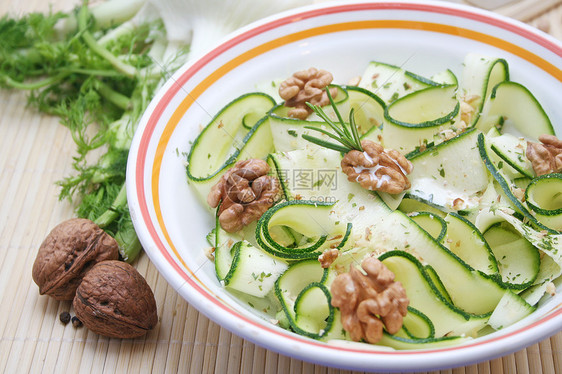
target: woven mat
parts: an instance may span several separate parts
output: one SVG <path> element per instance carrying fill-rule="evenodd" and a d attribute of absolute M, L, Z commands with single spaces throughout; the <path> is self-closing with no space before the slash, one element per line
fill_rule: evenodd
<path fill-rule="evenodd" d="M 72 373 L 79 372 L 137 372 L 248 373 L 338 373 L 342 371 L 308 363 L 271 352 L 242 339 L 213 323 L 186 302 L 171 288 L 144 254 L 133 264 L 143 274 L 154 291 L 157 302 L 160 321 L 157 327 L 143 338 L 134 340 L 107 339 L 82 328 L 61 325 L 58 318 L 60 312 L 70 310 L 70 302 L 57 302 L 48 297 L 39 296 L 37 287 L 31 279 L 31 267 L 37 250 L 45 235 L 58 223 L 73 216 L 72 205 L 58 201 L 58 189 L 53 182 L 69 175 L 71 158 L 74 153 L 73 142 L 67 130 L 54 118 L 39 115 L 26 107 L 26 96 L 20 92 L 0 91 L 0 195 L 2 199 L 0 216 L 0 370 L 7 373 L 20 372 Z M 549 373 L 562 372 L 562 332 L 552 337 L 513 354 L 476 365 L 444 371 L 450 373 Z M 562 0 L 523 0 L 516 4 L 503 7 L 498 12 L 528 22 L 562 40 Z M 29 10 L 46 11 L 50 8 L 44 0 L 3 0 L 0 4 L 0 14 L 16 14 Z M 70 10 L 79 0 L 58 0 L 53 9 Z"/>

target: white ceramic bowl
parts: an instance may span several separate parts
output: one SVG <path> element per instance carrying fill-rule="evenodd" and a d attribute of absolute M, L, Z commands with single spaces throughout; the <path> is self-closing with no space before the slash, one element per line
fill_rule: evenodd
<path fill-rule="evenodd" d="M 198 201 L 186 183 L 185 156 L 199 131 L 221 107 L 240 94 L 255 90 L 258 83 L 286 77 L 296 71 L 313 66 L 333 72 L 337 83 L 345 83 L 351 78 L 361 74 L 371 59 L 403 66 L 417 73 L 430 75 L 448 68 L 459 74 L 465 54 L 475 52 L 504 58 L 509 62 L 512 79 L 525 85 L 534 93 L 552 119 L 558 133 L 562 133 L 562 106 L 559 101 L 562 90 L 562 44 L 549 36 L 518 22 L 477 9 L 443 2 L 411 1 L 348 1 L 339 3 L 328 3 L 287 12 L 257 22 L 234 33 L 202 57 L 183 66 L 155 97 L 143 118 L 134 139 L 129 158 L 127 181 L 129 205 L 140 240 L 153 263 L 182 297 L 211 319 L 236 334 L 274 351 L 311 362 L 348 369 L 390 371 L 428 370 L 465 365 L 511 353 L 554 334 L 562 328 L 562 296 L 555 296 L 527 318 L 507 328 L 464 345 L 423 351 L 390 351 L 381 347 L 358 344 L 336 347 L 288 332 L 262 319 L 223 290 L 216 279 L 213 264 L 204 256 L 205 236 L 213 226 L 212 217 Z"/>

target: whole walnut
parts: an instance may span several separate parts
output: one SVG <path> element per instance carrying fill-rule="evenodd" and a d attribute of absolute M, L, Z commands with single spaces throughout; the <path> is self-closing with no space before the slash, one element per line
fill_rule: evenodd
<path fill-rule="evenodd" d="M 58 300 L 73 300 L 77 288 L 85 274 L 92 266 L 101 261 L 119 259 L 118 243 L 93 222 L 87 219 L 75 218 L 63 222 L 52 229 L 39 248 L 37 256 L 33 265 L 32 274 L 33 279 L 38 286 L 40 294 L 46 294 Z"/>
<path fill-rule="evenodd" d="M 104 336 L 118 338 L 133 338 L 141 336 L 156 326 L 158 320 L 156 302 L 152 290 L 139 272 L 132 266 L 122 261 L 104 261 L 95 265 L 84 277 L 76 292 L 73 304 L 76 315 L 83 323 L 90 330 Z"/>

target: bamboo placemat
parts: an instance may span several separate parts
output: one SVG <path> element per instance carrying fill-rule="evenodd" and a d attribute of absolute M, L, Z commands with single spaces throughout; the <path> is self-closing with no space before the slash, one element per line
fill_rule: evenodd
<path fill-rule="evenodd" d="M 0 90 L 0 195 L 2 199 L 0 210 L 0 371 L 24 373 L 128 372 L 257 373 L 340 373 L 347 372 L 312 364 L 274 353 L 242 339 L 213 323 L 186 302 L 171 288 L 144 254 L 133 264 L 145 277 L 155 293 L 160 321 L 156 328 L 143 338 L 132 340 L 107 339 L 82 328 L 61 325 L 58 318 L 60 312 L 70 310 L 70 302 L 59 302 L 38 294 L 38 289 L 31 279 L 31 268 L 37 249 L 47 233 L 58 223 L 73 216 L 72 206 L 66 202 L 59 202 L 56 182 L 69 174 L 74 147 L 69 132 L 54 118 L 40 115 L 26 107 L 25 93 Z M 562 332 L 552 337 L 513 354 L 475 365 L 442 371 L 442 373 L 562 373 Z M 498 12 L 524 21 L 562 39 L 562 0 L 523 0 L 516 4 L 500 8 Z M 0 14 L 17 14 L 27 11 L 48 11 L 50 5 L 43 0 L 5 0 L 0 3 Z M 57 0 L 52 10 L 70 10 L 79 0 Z"/>

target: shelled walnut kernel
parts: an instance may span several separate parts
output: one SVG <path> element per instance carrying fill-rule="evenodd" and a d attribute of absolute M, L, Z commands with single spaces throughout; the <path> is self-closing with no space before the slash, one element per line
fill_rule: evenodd
<path fill-rule="evenodd" d="M 312 67 L 308 69 L 294 73 L 291 77 L 281 83 L 279 89 L 279 94 L 281 98 L 285 100 L 285 106 L 293 108 L 288 112 L 289 117 L 301 119 L 306 119 L 312 112 L 305 102 L 322 107 L 330 103 L 325 88 L 332 82 L 333 78 L 332 74 L 324 70 L 318 69 Z M 337 88 L 330 88 L 330 94 L 334 99 L 337 94 Z"/>
<path fill-rule="evenodd" d="M 332 299 L 331 304 L 340 309 L 343 328 L 349 333 L 351 339 L 355 341 L 364 340 L 373 344 L 377 343 L 382 337 L 384 328 L 391 334 L 395 334 L 400 330 L 409 302 L 405 290 L 400 282 L 394 281 L 394 275 L 383 263 L 373 256 L 369 256 L 362 261 L 361 268 L 365 273 L 352 265 L 349 272 L 338 275 L 334 280 L 331 287 Z"/>
<path fill-rule="evenodd" d="M 551 173 L 562 171 L 562 141 L 555 136 L 546 134 L 539 136 L 540 143 L 530 142 L 527 143 L 526 156 L 531 162 L 536 175 L 539 176 Z"/>
<path fill-rule="evenodd" d="M 260 159 L 249 159 L 238 162 L 222 176 L 218 183 L 212 187 L 207 198 L 207 202 L 213 209 L 220 205 L 218 213 L 220 226 L 227 232 L 237 232 L 250 223 L 258 219 L 277 201 L 280 189 L 277 178 L 267 175 L 270 169 L 268 164 Z"/>
<path fill-rule="evenodd" d="M 410 183 L 406 175 L 413 171 L 413 164 L 408 160 L 399 152 L 395 150 L 386 150 L 379 144 L 368 140 L 364 140 L 360 142 L 364 151 L 352 150 L 346 153 L 341 162 L 342 171 L 347 175 L 349 181 L 357 182 L 364 188 L 370 190 L 376 190 L 393 194 L 402 192 L 410 187 Z"/>

